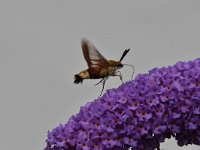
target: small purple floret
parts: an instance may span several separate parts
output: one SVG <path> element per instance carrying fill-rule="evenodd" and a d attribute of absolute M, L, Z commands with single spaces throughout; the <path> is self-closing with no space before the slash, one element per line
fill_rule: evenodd
<path fill-rule="evenodd" d="M 141 74 L 136 77 L 135 80 L 128 82 L 115 89 L 110 89 L 101 97 L 87 104 L 81 108 L 79 113 L 71 117 L 65 125 L 60 125 L 51 131 L 48 132 L 47 145 L 45 150 L 128 150 L 131 146 L 133 150 L 149 150 L 160 149 L 160 143 L 164 142 L 165 138 L 175 137 L 179 146 L 191 144 L 200 145 L 200 59 L 195 59 L 197 60 L 186 62 L 179 62 L 172 66 L 152 69 L 148 74 Z"/>

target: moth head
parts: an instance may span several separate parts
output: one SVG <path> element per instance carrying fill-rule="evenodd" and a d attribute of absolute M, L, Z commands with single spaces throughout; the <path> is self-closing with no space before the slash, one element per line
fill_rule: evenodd
<path fill-rule="evenodd" d="M 120 69 L 124 66 L 120 61 L 117 65 L 117 68 Z"/>

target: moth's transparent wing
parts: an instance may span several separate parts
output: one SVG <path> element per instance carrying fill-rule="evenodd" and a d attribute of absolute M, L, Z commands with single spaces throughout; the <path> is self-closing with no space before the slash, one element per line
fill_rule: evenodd
<path fill-rule="evenodd" d="M 92 43 L 85 39 L 82 39 L 81 45 L 84 57 L 86 61 L 89 68 L 92 69 L 100 67 L 104 67 L 109 65 L 109 64 L 106 58 L 105 58 L 100 54 L 96 48 Z"/>

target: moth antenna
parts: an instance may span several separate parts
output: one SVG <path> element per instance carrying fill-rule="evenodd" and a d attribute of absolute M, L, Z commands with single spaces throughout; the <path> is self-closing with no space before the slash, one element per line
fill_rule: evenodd
<path fill-rule="evenodd" d="M 126 49 L 123 53 L 119 61 L 120 63 L 129 51 L 131 49 Z"/>
<path fill-rule="evenodd" d="M 123 64 L 123 65 L 132 67 L 133 71 L 131 78 L 132 79 L 133 79 L 134 71 L 134 66 L 130 64 Z"/>

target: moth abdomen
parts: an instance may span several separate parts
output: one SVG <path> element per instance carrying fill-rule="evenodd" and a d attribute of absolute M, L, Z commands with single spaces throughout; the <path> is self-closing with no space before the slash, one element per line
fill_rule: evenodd
<path fill-rule="evenodd" d="M 83 82 L 83 78 L 78 74 L 74 75 L 74 80 L 75 78 L 74 83 L 77 84 L 82 83 Z"/>

